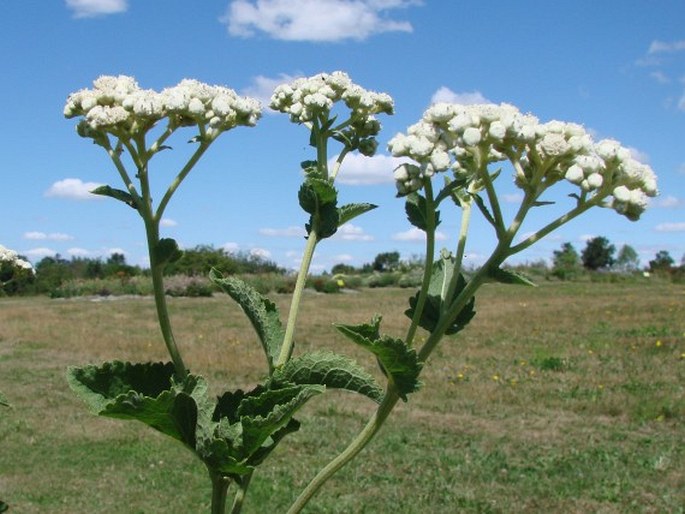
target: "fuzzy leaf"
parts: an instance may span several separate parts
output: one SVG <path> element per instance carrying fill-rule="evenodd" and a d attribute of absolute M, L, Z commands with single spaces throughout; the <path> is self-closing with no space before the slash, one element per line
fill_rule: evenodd
<path fill-rule="evenodd" d="M 373 377 L 351 359 L 331 352 L 314 352 L 304 354 L 290 360 L 282 367 L 276 370 L 271 379 L 273 384 L 280 385 L 291 383 L 300 385 L 309 384 L 316 384 L 323 385 L 329 388 L 336 388 L 359 393 L 368 397 L 378 403 L 382 400 L 384 393 Z"/>
<path fill-rule="evenodd" d="M 245 282 L 235 277 L 224 277 L 217 269 L 212 269 L 209 276 L 211 281 L 218 286 L 235 301 L 238 303 L 250 321 L 261 343 L 267 358 L 270 374 L 273 369 L 273 363 L 279 356 L 281 346 L 284 336 L 284 330 L 282 326 L 277 306 L 271 301 Z"/>
<path fill-rule="evenodd" d="M 426 232 L 428 225 L 426 198 L 414 192 L 407 195 L 405 206 L 405 212 L 410 223 L 414 226 Z M 440 212 L 435 210 L 435 228 L 440 224 Z"/>
<path fill-rule="evenodd" d="M 4 394 L 0 393 L 0 406 L 2 406 L 9 407 L 10 405 L 7 400 Z"/>
<path fill-rule="evenodd" d="M 497 228 L 497 224 L 493 216 L 484 201 L 480 195 L 475 194 L 471 196 L 475 201 L 481 212 L 490 224 Z"/>
<path fill-rule="evenodd" d="M 468 178 L 459 178 L 453 180 L 446 176 L 445 179 L 445 186 L 435 198 L 435 204 L 438 205 L 445 199 L 449 197 L 453 199 L 458 206 L 462 205 L 459 200 L 459 190 L 464 189 L 468 182 Z"/>
<path fill-rule="evenodd" d="M 339 208 L 338 209 L 338 227 L 365 213 L 378 207 L 377 205 L 366 203 L 356 203 L 354 204 L 347 204 Z"/>
<path fill-rule="evenodd" d="M 242 438 L 243 442 L 243 452 L 247 455 L 251 455 L 261 447 L 274 434 L 286 426 L 298 409 L 304 405 L 311 398 L 325 391 L 325 387 L 318 385 L 292 385 L 292 386 L 279 389 L 268 389 L 256 396 L 248 396 L 241 402 L 238 410 L 243 428 Z"/>
<path fill-rule="evenodd" d="M 434 263 L 428 290 L 428 294 L 424 308 L 420 315 L 419 326 L 430 332 L 434 331 L 442 315 L 443 306 L 451 304 L 466 286 L 466 281 L 461 273 L 457 281 L 457 285 L 453 297 L 443 299 L 448 285 L 454 276 L 455 260 L 451 255 L 442 258 Z M 474 306 L 476 297 L 472 297 L 444 333 L 448 335 L 456 333 L 464 328 L 468 324 L 475 314 Z M 404 314 L 413 320 L 418 301 L 420 292 L 409 299 L 410 308 Z"/>
<path fill-rule="evenodd" d="M 515 271 L 501 268 L 490 269 L 489 276 L 498 282 L 508 284 L 524 285 L 529 286 L 537 287 L 537 285 L 525 276 Z"/>
<path fill-rule="evenodd" d="M 69 368 L 67 378 L 71 388 L 96 414 L 108 417 L 138 420 L 165 434 L 182 442 L 195 450 L 195 430 L 198 419 L 198 404 L 205 406 L 207 385 L 201 377 L 190 375 L 180 384 L 175 384 L 173 363 L 153 363 L 133 364 L 116 361 L 106 363 L 99 367 L 90 365 L 80 368 Z"/>
<path fill-rule="evenodd" d="M 418 390 L 420 384 L 418 379 L 422 366 L 414 349 L 407 346 L 403 340 L 385 336 L 378 336 L 378 330 L 380 322 L 380 317 L 375 317 L 371 324 L 355 325 L 335 325 L 336 329 L 357 344 L 372 352 L 377 358 L 382 370 L 394 383 L 401 398 L 407 402 L 407 395 Z"/>
<path fill-rule="evenodd" d="M 132 195 L 126 191 L 118 189 L 113 188 L 107 185 L 102 185 L 90 191 L 93 194 L 110 197 L 122 202 L 137 210 L 135 202 Z"/>
<path fill-rule="evenodd" d="M 337 208 L 337 192 L 328 180 L 318 178 L 308 177 L 302 185 L 298 194 L 299 202 L 304 211 L 310 214 L 309 222 L 305 225 L 308 233 L 315 229 L 320 240 L 331 236 L 336 232 L 339 225 L 340 214 Z"/>

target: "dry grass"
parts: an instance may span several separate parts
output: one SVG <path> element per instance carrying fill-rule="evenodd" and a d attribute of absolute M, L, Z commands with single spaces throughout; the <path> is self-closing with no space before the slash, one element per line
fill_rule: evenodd
<path fill-rule="evenodd" d="M 638 284 L 547 284 L 537 289 L 486 285 L 477 298 L 477 316 L 466 331 L 443 342 L 424 371 L 424 388 L 394 413 L 389 425 L 360 460 L 327 485 L 308 512 L 683 512 L 685 508 L 685 429 L 685 287 L 647 282 Z M 183 449 L 140 425 L 92 417 L 67 389 L 63 371 L 69 365 L 108 360 L 166 360 L 150 298 L 103 300 L 0 299 L 0 387 L 14 407 L 0 411 L 0 496 L 19 513 L 58 512 L 171 512 L 207 512 L 207 488 L 202 466 Z M 265 369 L 262 352 L 240 310 L 224 297 L 170 300 L 176 334 L 190 369 L 208 377 L 216 389 L 247 387 L 261 379 Z M 314 471 L 339 450 L 363 423 L 372 406 L 354 396 L 335 393 L 311 403 L 302 414 L 303 429 L 286 441 L 256 478 L 246 512 L 263 512 L 260 503 L 280 513 Z M 406 290 L 366 290 L 359 294 L 305 296 L 295 351 L 325 348 L 349 354 L 373 369 L 373 361 L 336 333 L 331 322 L 357 323 L 369 320 L 375 311 L 384 314 L 383 330 L 400 337 L 406 329 Z M 290 297 L 275 296 L 284 319 Z"/>

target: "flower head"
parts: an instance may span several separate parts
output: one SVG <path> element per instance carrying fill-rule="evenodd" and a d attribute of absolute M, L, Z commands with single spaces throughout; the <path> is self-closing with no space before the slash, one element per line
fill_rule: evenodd
<path fill-rule="evenodd" d="M 161 119 L 168 118 L 171 128 L 197 125 L 202 127 L 210 137 L 215 137 L 220 133 L 240 125 L 254 126 L 262 113 L 258 100 L 239 96 L 230 88 L 209 85 L 193 80 L 184 79 L 176 86 L 159 91 L 141 89 L 134 78 L 122 76 L 103 76 L 95 80 L 93 89 L 84 89 L 69 95 L 64 110 L 65 117 L 70 118 L 80 116 L 84 117 L 79 126 L 79 133 L 90 138 L 103 133 L 111 133 L 121 137 L 129 137 L 146 131 Z"/>
<path fill-rule="evenodd" d="M 398 191 L 401 195 L 420 189 L 423 184 L 422 179 L 448 170 L 478 187 L 489 163 L 508 160 L 513 164 L 516 172 L 515 185 L 537 196 L 546 188 L 563 179 L 580 188 L 579 198 L 594 198 L 631 219 L 637 219 L 647 206 L 647 198 L 657 194 L 656 176 L 650 167 L 635 160 L 630 151 L 613 140 L 605 140 L 595 143 L 585 129 L 578 124 L 553 121 L 542 123 L 534 116 L 522 113 L 510 104 L 488 104 L 466 105 L 439 103 L 428 108 L 419 122 L 409 127 L 406 134 L 397 134 L 388 144 L 393 156 L 410 158 L 419 165 L 419 171 L 414 173 L 410 182 L 401 174 L 396 178 Z"/>
<path fill-rule="evenodd" d="M 22 269 L 30 270 L 32 272 L 34 271 L 33 267 L 29 262 L 24 260 L 19 257 L 16 251 L 7 248 L 0 244 L 0 263 L 4 262 Z"/>
<path fill-rule="evenodd" d="M 352 82 L 348 75 L 343 72 L 337 71 L 330 74 L 324 73 L 305 78 L 299 78 L 288 84 L 282 84 L 275 89 L 270 102 L 271 108 L 290 115 L 292 121 L 300 123 L 312 122 L 319 113 L 328 113 L 336 102 L 342 101 L 351 111 L 351 119 L 364 121 L 369 119 L 375 114 L 381 113 L 392 114 L 394 108 L 392 99 L 388 94 L 369 91 Z"/>

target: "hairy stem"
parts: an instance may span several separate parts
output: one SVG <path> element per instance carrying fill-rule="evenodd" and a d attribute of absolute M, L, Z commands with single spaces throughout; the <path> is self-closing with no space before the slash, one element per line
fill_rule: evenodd
<path fill-rule="evenodd" d="M 238 514 L 241 512 L 249 485 L 253 474 L 254 473 L 250 472 L 238 483 L 238 490 L 235 495 L 233 504 L 231 510 L 231 514 Z"/>
<path fill-rule="evenodd" d="M 395 391 L 390 388 L 387 392 L 382 402 L 372 416 L 365 427 L 343 451 L 323 468 L 319 472 L 306 487 L 298 497 L 287 512 L 287 514 L 296 514 L 300 512 L 324 484 L 327 481 L 338 471 L 354 458 L 373 438 L 377 433 L 399 400 L 399 397 Z"/>
<path fill-rule="evenodd" d="M 429 179 L 425 181 L 426 203 L 426 253 L 424 261 L 424 269 L 420 291 L 416 306 L 405 341 L 408 346 L 412 346 L 413 342 L 426 301 L 428 294 L 428 290 L 431 276 L 435 250 L 435 238 L 436 222 L 435 205 L 433 195 L 432 185 Z"/>
<path fill-rule="evenodd" d="M 300 304 L 310 266 L 312 261 L 318 237 L 314 226 L 308 236 L 307 242 L 304 252 L 291 302 L 284 338 L 278 360 L 275 364 L 275 367 L 279 367 L 285 364 L 291 356 L 294 342 L 294 331 Z"/>
<path fill-rule="evenodd" d="M 214 473 L 210 471 L 210 476 L 212 484 L 211 514 L 225 514 L 226 510 L 227 496 L 228 487 L 230 482 L 230 479 L 219 474 Z"/>

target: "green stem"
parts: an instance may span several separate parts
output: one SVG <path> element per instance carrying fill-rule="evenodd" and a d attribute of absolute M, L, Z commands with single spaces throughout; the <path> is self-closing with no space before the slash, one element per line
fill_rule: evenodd
<path fill-rule="evenodd" d="M 308 236 L 307 242 L 304 252 L 291 302 L 284 338 L 278 360 L 274 367 L 279 367 L 286 363 L 292 354 L 294 331 L 300 304 L 305 286 L 308 273 L 313 257 L 315 248 L 317 243 L 317 236 L 316 229 L 313 227 Z"/>
<path fill-rule="evenodd" d="M 235 495 L 234 500 L 231 511 L 231 514 L 238 514 L 241 512 L 248 488 L 250 484 L 251 479 L 253 475 L 253 472 L 249 472 L 238 484 L 239 488 Z"/>
<path fill-rule="evenodd" d="M 166 298 L 163 275 L 163 264 L 158 264 L 157 259 L 156 251 L 159 241 L 159 235 L 158 222 L 152 219 L 144 218 L 150 261 L 150 267 L 152 279 L 155 302 L 160 327 L 167 350 L 174 364 L 176 374 L 178 378 L 184 379 L 188 373 L 177 346 L 173 333 Z"/>
<path fill-rule="evenodd" d="M 408 332 L 405 341 L 408 346 L 412 346 L 413 342 L 425 304 L 427 299 L 430 280 L 432 273 L 435 249 L 435 205 L 433 195 L 432 185 L 430 179 L 425 181 L 424 188 L 426 195 L 426 253 L 424 261 L 424 269 L 421 286 L 418 299 Z"/>
<path fill-rule="evenodd" d="M 296 514 L 300 512 L 324 484 L 328 480 L 339 470 L 355 457 L 373 438 L 379 430 L 400 398 L 394 390 L 388 390 L 383 400 L 364 428 L 347 447 L 347 448 L 325 466 L 306 487 L 298 497 L 287 512 L 287 514 Z"/>
<path fill-rule="evenodd" d="M 219 474 L 216 474 L 210 471 L 210 476 L 212 484 L 211 514 L 225 514 L 226 510 L 227 494 L 230 479 Z"/>
<path fill-rule="evenodd" d="M 164 211 L 168 203 L 175 192 L 210 145 L 211 141 L 207 142 L 203 141 L 195 152 L 188 161 L 169 186 L 157 209 L 155 216 L 157 220 L 161 220 Z"/>
<path fill-rule="evenodd" d="M 330 174 L 330 181 L 334 181 L 339 171 L 343 161 L 345 157 L 349 152 L 350 151 L 346 146 L 341 152 L 337 159 L 334 167 Z"/>
<path fill-rule="evenodd" d="M 472 210 L 472 200 L 470 199 L 467 201 L 462 201 L 462 214 L 459 238 L 457 248 L 454 271 L 445 298 L 449 299 L 454 296 L 463 264 L 463 261 L 470 222 Z M 447 306 L 446 302 L 444 305 Z"/>

